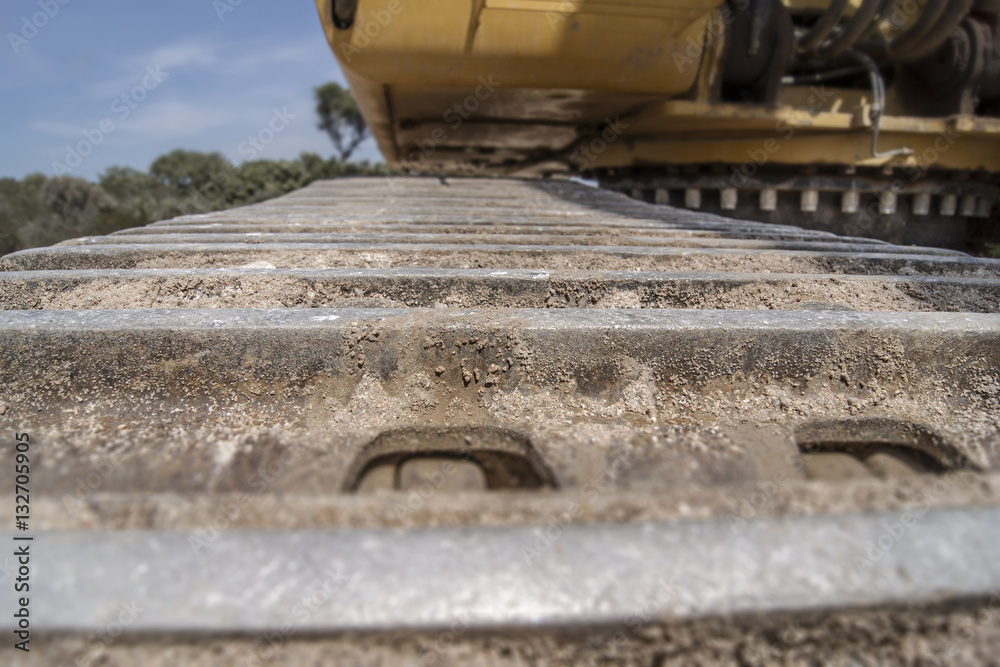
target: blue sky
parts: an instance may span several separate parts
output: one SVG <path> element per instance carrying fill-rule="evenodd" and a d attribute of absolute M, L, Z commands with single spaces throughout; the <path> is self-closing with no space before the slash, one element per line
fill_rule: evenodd
<path fill-rule="evenodd" d="M 34 171 L 52 175 L 64 164 L 73 175 L 91 179 L 112 164 L 145 170 L 156 157 L 175 148 L 220 152 L 235 163 L 253 156 L 269 159 L 291 158 L 306 150 L 328 156 L 334 154 L 328 137 L 317 129 L 311 89 L 329 80 L 345 82 L 325 41 L 312 0 L 171 0 L 167 2 L 124 0 L 4 0 L 0 12 L 4 37 L 0 49 L 0 130 L 0 176 L 21 177 Z M 354 159 L 381 160 L 372 140 L 368 140 Z"/>

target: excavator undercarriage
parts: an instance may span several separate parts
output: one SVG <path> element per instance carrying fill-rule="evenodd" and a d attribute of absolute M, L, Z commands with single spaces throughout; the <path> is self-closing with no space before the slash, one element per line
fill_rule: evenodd
<path fill-rule="evenodd" d="M 0 260 L 0 451 L 8 462 L 0 486 L 8 496 L 33 491 L 30 515 L 13 502 L 0 503 L 8 544 L 32 544 L 32 655 L 11 650 L 13 665 L 497 665 L 996 665 L 1000 638 L 1000 260 L 867 237 L 959 246 L 993 203 L 998 168 L 993 5 L 981 2 L 858 2 L 721 5 L 713 0 L 564 2 L 553 0 L 318 0 L 327 34 L 383 154 L 402 171 L 467 173 L 333 179 L 272 200 L 17 252 Z M 15 633 L 21 602 L 3 595 L 0 612 Z M 593 175 L 604 189 L 559 176 Z M 2 561 L 0 579 L 11 585 L 15 566 Z"/>
<path fill-rule="evenodd" d="M 521 175 L 581 174 L 644 200 L 903 243 L 934 244 L 960 248 L 994 238 L 992 213 L 1000 171 L 1000 78 L 999 5 L 989 0 L 836 0 L 758 0 L 647 2 L 527 0 L 447 0 L 418 5 L 399 0 L 316 0 L 328 38 L 387 161 L 405 171 Z"/>

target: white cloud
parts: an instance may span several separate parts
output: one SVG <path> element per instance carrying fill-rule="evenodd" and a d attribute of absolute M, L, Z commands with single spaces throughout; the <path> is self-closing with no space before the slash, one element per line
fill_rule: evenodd
<path fill-rule="evenodd" d="M 290 159 L 296 157 L 303 152 L 316 153 L 327 156 L 333 153 L 332 145 L 327 137 L 308 126 L 300 128 L 290 129 L 276 136 L 273 142 L 265 147 L 255 159 Z"/>
<path fill-rule="evenodd" d="M 152 102 L 140 107 L 127 119 L 121 123 L 122 130 L 127 133 L 147 136 L 157 140 L 186 138 L 197 135 L 204 131 L 239 121 L 239 112 L 238 108 L 226 109 L 212 108 L 207 105 L 196 106 L 178 101 L 166 101 L 164 102 Z"/>
<path fill-rule="evenodd" d="M 146 66 L 138 67 L 126 74 L 122 74 L 110 79 L 88 85 L 86 92 L 87 98 L 93 101 L 107 100 L 109 106 L 114 99 L 127 94 L 135 87 L 141 85 L 143 78 L 147 75 Z M 170 68 L 161 69 L 167 76 L 168 81 L 171 74 Z"/>
<path fill-rule="evenodd" d="M 113 99 L 126 93 L 134 87 L 140 84 L 147 73 L 147 67 L 157 68 L 168 75 L 167 81 L 179 71 L 188 68 L 203 68 L 214 67 L 218 62 L 218 51 L 222 48 L 210 39 L 202 38 L 186 38 L 180 41 L 142 54 L 114 60 L 115 76 L 88 86 L 87 94 L 90 99 Z"/>
<path fill-rule="evenodd" d="M 234 45 L 232 51 L 243 50 L 248 52 L 241 57 L 221 63 L 220 72 L 227 75 L 242 76 L 256 76 L 265 68 L 278 65 L 299 64 L 314 67 L 317 61 L 317 54 L 323 55 L 324 49 L 318 48 L 316 44 L 309 43 L 292 46 L 281 45 L 266 49 L 247 49 L 245 45 L 238 47 Z"/>
<path fill-rule="evenodd" d="M 165 69 L 192 66 L 205 67 L 215 65 L 218 61 L 217 55 L 220 48 L 219 44 L 206 38 L 199 38 L 193 39 L 187 38 L 177 43 L 161 47 L 138 59 L 140 64 L 160 66 Z"/>
<path fill-rule="evenodd" d="M 34 130 L 51 135 L 64 138 L 75 138 L 79 136 L 84 128 L 72 123 L 51 121 L 39 120 L 35 120 L 30 123 L 29 127 Z"/>
<path fill-rule="evenodd" d="M 86 63 L 77 54 L 68 65 L 79 65 L 74 72 L 65 62 L 33 58 L 30 70 L 38 70 L 39 76 L 25 79 L 63 82 L 55 94 L 51 85 L 32 93 L 33 113 L 21 115 L 20 127 L 26 130 L 25 145 L 32 145 L 31 169 L 47 170 L 52 160 L 64 160 L 65 147 L 83 140 L 82 131 L 95 129 L 102 118 L 111 119 L 117 127 L 75 173 L 91 178 L 113 163 L 145 169 L 153 158 L 175 148 L 220 152 L 237 164 L 250 156 L 238 148 L 250 135 L 259 136 L 277 110 L 296 115 L 255 157 L 259 159 L 292 159 L 302 152 L 313 152 L 329 158 L 334 152 L 328 138 L 316 128 L 312 87 L 330 79 L 344 83 L 324 39 L 284 40 L 268 35 L 212 35 L 205 33 L 122 53 L 94 52 Z M 110 104 L 141 83 L 149 65 L 170 74 L 121 122 Z M 380 159 L 371 139 L 354 155 L 355 159 Z"/>

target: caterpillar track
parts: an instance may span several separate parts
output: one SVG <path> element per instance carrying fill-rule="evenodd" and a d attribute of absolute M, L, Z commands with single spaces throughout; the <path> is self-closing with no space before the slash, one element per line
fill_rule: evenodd
<path fill-rule="evenodd" d="M 1000 262 L 940 249 L 902 246 L 655 205 L 568 181 L 455 178 L 354 178 L 323 182 L 263 203 L 15 253 L 0 259 L 3 461 L 14 461 L 14 432 L 31 434 L 33 655 L 13 655 L 14 664 L 68 664 L 97 655 L 107 664 L 483 664 L 994 664 L 1000 636 Z M 6 498 L 15 492 L 12 464 L 0 476 Z M 4 527 L 15 525 L 13 502 L 0 503 Z M 10 629 L 14 602 L 5 593 L 2 612 Z"/>

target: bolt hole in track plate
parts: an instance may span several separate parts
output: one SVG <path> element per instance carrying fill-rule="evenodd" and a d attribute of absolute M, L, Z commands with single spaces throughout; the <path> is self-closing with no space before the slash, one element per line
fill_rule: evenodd
<path fill-rule="evenodd" d="M 795 435 L 807 478 L 814 480 L 839 481 L 877 477 L 890 478 L 924 474 L 943 474 L 954 470 L 971 469 L 972 464 L 937 434 L 923 426 L 907 422 L 884 419 L 849 421 L 829 421 L 812 424 L 798 428 Z"/>
<path fill-rule="evenodd" d="M 346 475 L 345 491 L 361 493 L 428 488 L 438 491 L 531 490 L 556 487 L 555 479 L 528 439 L 517 432 L 493 426 L 472 427 L 411 428 L 389 431 L 381 434 L 363 448 Z"/>

